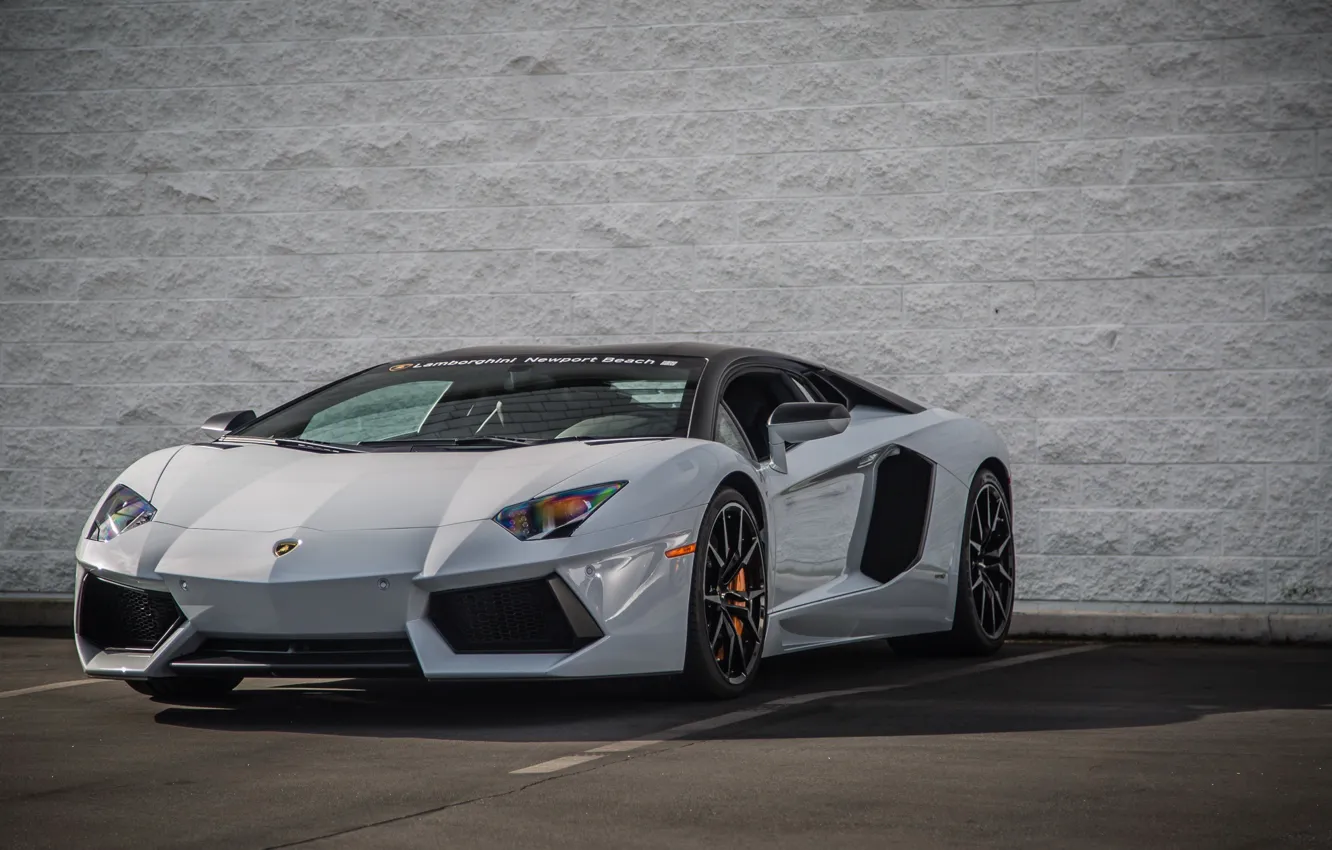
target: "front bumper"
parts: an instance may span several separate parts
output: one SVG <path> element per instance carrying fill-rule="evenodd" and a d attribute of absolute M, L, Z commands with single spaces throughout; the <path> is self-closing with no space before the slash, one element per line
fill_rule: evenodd
<path fill-rule="evenodd" d="M 703 506 L 631 524 L 559 540 L 519 541 L 490 520 L 435 528 L 332 533 L 300 528 L 263 533 L 183 529 L 152 522 L 108 543 L 82 542 L 77 553 L 75 628 L 79 656 L 88 675 L 113 678 L 222 674 L 297 676 L 419 675 L 434 679 L 596 677 L 679 672 L 683 666 L 692 555 L 668 560 L 663 552 L 695 538 Z M 105 585 L 151 596 L 160 612 L 167 596 L 180 612 L 154 644 L 149 633 L 129 646 L 88 625 L 107 618 Z M 273 542 L 288 537 L 302 540 L 299 548 L 279 559 L 272 554 Z"/>

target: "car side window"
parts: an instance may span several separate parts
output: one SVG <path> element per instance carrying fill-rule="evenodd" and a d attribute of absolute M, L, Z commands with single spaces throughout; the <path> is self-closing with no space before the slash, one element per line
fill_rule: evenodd
<path fill-rule="evenodd" d="M 731 412 L 723 402 L 719 407 L 716 422 L 716 441 L 728 446 L 748 458 L 754 459 L 754 453 Z"/>
<path fill-rule="evenodd" d="M 774 409 L 782 403 L 804 401 L 805 397 L 787 375 L 775 369 L 763 369 L 743 373 L 733 378 L 728 384 L 723 394 L 723 401 L 733 414 L 737 425 L 751 446 L 757 460 L 766 460 L 769 455 L 767 431 L 767 422 Z"/>
<path fill-rule="evenodd" d="M 808 375 L 807 379 L 824 401 L 842 404 L 850 410 L 854 406 L 845 393 L 840 390 L 823 374 L 815 372 Z"/>
<path fill-rule="evenodd" d="M 801 401 L 816 402 L 820 402 L 825 400 L 820 395 L 803 376 L 787 372 L 787 376 L 795 385 L 797 389 L 804 397 Z"/>

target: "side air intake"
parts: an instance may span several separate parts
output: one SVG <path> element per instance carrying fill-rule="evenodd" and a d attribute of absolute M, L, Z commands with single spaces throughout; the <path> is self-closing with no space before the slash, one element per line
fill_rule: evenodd
<path fill-rule="evenodd" d="M 876 471 L 874 500 L 860 568 L 865 575 L 880 582 L 887 582 L 911 568 L 920 558 L 930 511 L 935 471 L 934 463 L 921 455 L 906 449 L 901 449 L 881 459 Z"/>

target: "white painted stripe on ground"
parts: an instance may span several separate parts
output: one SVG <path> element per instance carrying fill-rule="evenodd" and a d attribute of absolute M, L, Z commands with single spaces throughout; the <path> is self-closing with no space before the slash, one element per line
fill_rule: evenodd
<path fill-rule="evenodd" d="M 654 733 L 654 737 L 661 740 L 668 740 L 677 739 L 693 733 L 707 731 L 743 722 L 768 713 L 772 710 L 764 706 L 760 706 L 752 709 L 741 710 L 669 728 L 658 733 Z"/>
<path fill-rule="evenodd" d="M 111 680 L 88 678 L 84 679 L 58 682 L 1 692 L 0 699 L 85 685 Z"/>
<path fill-rule="evenodd" d="M 600 755 L 583 754 L 567 756 L 558 758 L 512 771 L 513 774 L 538 774 L 554 772 L 599 759 Z"/>
<path fill-rule="evenodd" d="M 785 708 L 844 697 L 886 692 L 963 677 L 992 670 L 1093 651 L 1103 648 L 1105 644 L 1086 644 L 1040 652 L 1013 656 L 919 676 L 897 683 L 801 694 L 775 699 L 750 709 L 740 710 L 669 728 L 646 737 L 609 743 L 584 751 L 590 755 L 564 757 L 511 772 L 516 774 L 529 773 L 550 773 L 597 758 L 602 754 L 625 752 L 670 740 L 675 740 L 697 732 L 708 731 L 744 722 Z"/>
<path fill-rule="evenodd" d="M 889 686 L 867 687 L 820 692 L 798 695 L 776 699 L 764 704 L 776 708 L 786 707 L 806 704 L 811 702 L 842 697 L 854 696 L 897 687 L 903 687 L 918 683 L 913 680 L 908 683 L 903 683 Z"/>
<path fill-rule="evenodd" d="M 626 752 L 646 746 L 662 743 L 660 739 L 634 739 L 615 742 L 590 749 L 585 752 L 590 753 L 611 753 Z"/>

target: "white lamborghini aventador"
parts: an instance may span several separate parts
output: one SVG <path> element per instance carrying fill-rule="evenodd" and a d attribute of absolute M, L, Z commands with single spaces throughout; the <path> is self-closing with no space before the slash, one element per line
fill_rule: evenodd
<path fill-rule="evenodd" d="M 884 637 L 898 647 L 988 654 L 1005 641 L 1015 596 L 1010 494 L 1006 448 L 991 427 L 947 411 L 922 406 L 844 373 L 773 352 L 696 344 L 572 349 L 506 347 L 462 350 L 382 364 L 351 375 L 257 417 L 252 411 L 219 414 L 203 425 L 214 439 L 150 453 L 126 469 L 95 507 L 78 546 L 75 621 L 78 654 L 88 675 L 126 679 L 136 690 L 165 699 L 216 698 L 248 676 L 422 676 L 433 679 L 670 675 L 695 692 L 725 698 L 745 691 L 767 656 Z"/>

